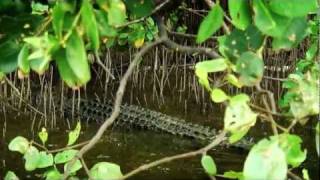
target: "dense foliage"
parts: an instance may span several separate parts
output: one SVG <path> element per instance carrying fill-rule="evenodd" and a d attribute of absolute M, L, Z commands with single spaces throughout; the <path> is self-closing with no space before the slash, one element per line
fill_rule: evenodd
<path fill-rule="evenodd" d="M 319 64 L 317 60 L 318 52 L 318 29 L 319 23 L 315 12 L 320 9 L 317 0 L 272 0 L 228 0 L 228 10 L 223 9 L 219 1 L 208 3 L 213 6 L 200 24 L 196 38 L 196 43 L 203 43 L 222 29 L 224 34 L 218 37 L 218 56 L 208 60 L 197 63 L 195 67 L 195 73 L 203 87 L 210 93 L 212 102 L 226 104 L 224 120 L 224 131 L 231 133 L 227 140 L 232 144 L 244 137 L 255 124 L 258 116 L 270 123 L 274 135 L 260 140 L 251 149 L 244 164 L 242 172 L 229 171 L 220 176 L 233 179 L 286 179 L 289 169 L 299 167 L 305 160 L 307 156 L 307 150 L 301 147 L 302 139 L 290 131 L 298 121 L 302 124 L 311 116 L 319 114 Z M 45 73 L 51 63 L 56 63 L 60 76 L 69 87 L 76 89 L 88 83 L 91 78 L 90 68 L 91 62 L 88 61 L 88 53 L 94 54 L 98 59 L 100 51 L 105 47 L 130 46 L 138 48 L 162 38 L 159 19 L 151 16 L 160 16 L 160 20 L 164 18 L 168 27 L 177 22 L 178 17 L 175 12 L 157 13 L 156 9 L 162 7 L 150 0 L 100 0 L 92 1 L 86 0 L 78 1 L 68 0 L 43 2 L 15 0 L 1 0 L 0 7 L 0 79 L 12 72 L 18 71 L 20 79 L 26 77 L 33 71 L 39 74 Z M 9 146 L 9 150 L 20 152 L 23 156 L 26 170 L 31 171 L 41 168 L 47 169 L 43 175 L 47 179 L 61 179 L 64 175 L 56 168 L 60 164 L 64 164 L 67 175 L 76 176 L 76 172 L 83 168 L 83 159 L 76 157 L 78 150 L 67 148 L 58 152 L 52 152 L 45 147 L 48 136 L 44 128 L 39 134 L 42 145 L 19 136 L 12 140 Z M 290 50 L 303 42 L 307 38 L 310 42 L 310 46 L 303 59 L 298 60 L 295 72 L 289 75 L 283 85 L 287 93 L 276 103 L 271 92 L 260 87 L 260 83 L 263 77 L 265 60 L 262 54 L 266 48 L 272 48 L 273 51 Z M 224 72 L 221 84 L 227 83 L 238 88 L 255 87 L 262 95 L 265 112 L 253 110 L 249 105 L 250 97 L 244 93 L 233 96 L 229 95 L 220 88 L 220 84 L 214 84 L 209 80 L 210 73 Z M 123 176 L 118 165 L 107 162 L 98 162 L 86 172 L 94 179 L 117 179 Z M 218 174 L 213 158 L 204 153 L 201 160 L 201 164 L 210 177 Z M 79 136 L 80 128 L 79 123 L 74 131 L 70 132 L 67 146 L 71 148 Z M 281 126 L 274 117 L 279 115 L 291 125 L 286 128 Z M 316 147 L 319 147 L 319 122 L 315 130 Z M 186 26 L 180 25 L 172 31 L 186 32 Z M 18 179 L 10 170 L 5 179 Z M 305 168 L 302 173 L 304 179 L 309 179 Z M 76 161 L 69 164 L 74 157 Z M 188 6 L 182 2 L 181 6 Z"/>

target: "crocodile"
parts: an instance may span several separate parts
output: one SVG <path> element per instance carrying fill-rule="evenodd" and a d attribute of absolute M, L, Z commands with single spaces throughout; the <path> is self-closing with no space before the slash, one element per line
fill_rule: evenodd
<path fill-rule="evenodd" d="M 218 132 L 213 128 L 185 121 L 185 120 L 174 117 L 136 105 L 122 104 L 120 107 L 120 114 L 112 126 L 120 126 L 128 128 L 135 128 L 148 130 L 161 132 L 190 138 L 198 140 L 202 142 L 208 142 L 216 137 Z M 98 123 L 102 123 L 111 115 L 113 108 L 113 103 L 109 101 L 103 103 L 96 100 L 85 100 L 81 99 L 78 105 L 71 105 L 73 104 L 71 100 L 65 100 L 63 108 L 64 110 L 64 114 L 68 117 L 72 116 L 77 117 L 84 121 L 90 122 L 95 121 Z M 245 139 L 231 146 L 235 147 L 239 147 L 243 149 L 249 149 L 253 143 L 249 140 Z M 227 143 L 225 142 L 222 144 L 227 145 Z"/>

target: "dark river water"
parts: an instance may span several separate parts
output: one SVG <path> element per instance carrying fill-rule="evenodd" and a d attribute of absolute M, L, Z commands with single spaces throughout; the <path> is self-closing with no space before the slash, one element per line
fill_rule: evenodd
<path fill-rule="evenodd" d="M 157 132 L 145 131 L 130 129 L 110 129 L 105 134 L 101 142 L 84 157 L 89 167 L 93 165 L 93 163 L 102 161 L 113 162 L 119 164 L 123 173 L 130 171 L 141 165 L 163 157 L 173 155 L 198 149 L 203 146 L 194 140 L 174 136 Z M 9 152 L 7 147 L 9 140 L 19 135 L 38 141 L 37 133 L 30 130 L 32 122 L 30 116 L 12 112 L 0 113 L 1 126 L 0 133 L 2 137 L 0 144 L 0 179 L 2 179 L 6 171 L 11 170 L 17 173 L 21 179 L 38 179 L 37 176 L 42 171 L 37 171 L 32 173 L 24 171 L 22 156 L 14 152 Z M 200 156 L 179 160 L 162 165 L 143 172 L 131 178 L 133 180 L 204 180 L 208 179 L 200 164 Z M 210 151 L 210 153 L 218 165 L 218 171 L 220 174 L 228 170 L 241 171 L 246 154 L 246 151 L 233 148 L 218 148 Z M 56 149 L 64 146 L 67 142 L 67 134 L 69 129 L 65 123 L 59 123 L 59 128 L 49 129 L 49 149 Z M 319 167 L 318 160 L 314 152 L 308 152 L 308 159 L 304 166 L 309 169 L 312 179 L 317 179 L 319 174 Z M 98 124 L 91 123 L 89 124 L 83 124 L 79 142 L 90 139 L 99 127 Z M 195 120 L 197 116 L 199 121 L 204 118 L 212 119 L 213 113 L 205 115 L 200 113 L 196 116 L 194 115 L 183 115 Z M 307 139 L 308 146 L 314 150 L 313 144 L 314 144 L 313 136 L 305 130 L 304 135 Z M 161 110 L 166 112 L 167 107 Z M 172 114 L 172 108 L 170 108 L 171 112 L 167 112 Z"/>
<path fill-rule="evenodd" d="M 95 148 L 85 155 L 85 160 L 90 169 L 94 163 L 103 161 L 112 162 L 120 165 L 123 173 L 124 174 L 146 163 L 168 156 L 195 150 L 205 146 L 194 140 L 151 131 L 131 129 L 110 129 L 104 134 L 103 138 Z M 220 107 L 212 106 L 212 103 L 197 103 L 197 101 L 208 100 L 208 96 L 204 96 L 203 89 L 192 85 L 197 83 L 193 74 L 188 80 L 179 79 L 173 79 L 173 85 L 167 85 L 169 90 L 161 91 L 161 83 L 157 86 L 150 86 L 147 91 L 143 89 L 144 84 L 142 83 L 131 86 L 125 95 L 124 102 L 142 106 L 172 116 L 219 129 L 223 129 L 223 111 Z M 37 135 L 42 126 L 46 124 L 49 132 L 49 149 L 55 149 L 63 147 L 67 144 L 67 138 L 69 130 L 75 126 L 75 122 L 71 122 L 69 126 L 64 119 L 57 119 L 55 126 L 51 128 L 50 119 L 45 124 L 43 119 L 39 116 L 30 115 L 30 113 L 20 114 L 7 108 L 6 113 L 1 106 L 0 113 L 0 179 L 2 179 L 8 170 L 14 171 L 22 179 L 39 179 L 38 175 L 43 171 L 29 172 L 24 171 L 22 155 L 14 152 L 9 152 L 8 145 L 11 139 L 17 136 L 22 136 L 40 142 Z M 209 179 L 202 168 L 200 162 L 200 156 L 179 160 L 158 166 L 133 176 L 130 180 L 205 180 Z M 209 152 L 217 164 L 218 172 L 220 175 L 229 170 L 241 171 L 247 152 L 244 150 L 233 148 L 225 148 L 219 147 Z M 304 137 L 304 147 L 308 149 L 308 158 L 302 166 L 308 169 L 312 180 L 319 179 L 319 160 L 315 150 L 314 132 L 312 128 L 314 124 L 310 123 L 305 127 L 298 125 L 295 131 Z M 101 125 L 92 123 L 87 124 L 83 123 L 80 138 L 78 142 L 89 140 Z M 270 129 L 269 124 L 258 123 L 248 134 L 256 139 L 267 134 Z M 93 85 L 94 89 L 100 89 L 104 86 Z M 94 93 L 88 93 L 88 97 L 95 97 Z M 294 172 L 301 175 L 301 168 Z M 144 75 L 137 77 L 143 81 Z M 84 172 L 80 172 L 80 176 L 85 176 Z M 189 87 L 184 86 L 189 83 Z M 100 92 L 100 96 L 105 96 Z"/>

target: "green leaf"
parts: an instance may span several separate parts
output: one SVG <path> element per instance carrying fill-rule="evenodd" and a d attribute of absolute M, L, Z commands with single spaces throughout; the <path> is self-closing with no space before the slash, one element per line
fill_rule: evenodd
<path fill-rule="evenodd" d="M 69 173 L 71 174 L 76 172 L 82 168 L 82 164 L 81 164 L 80 160 L 76 160 L 76 161 L 71 168 L 69 167 Z M 70 165 L 71 162 L 69 162 L 65 164 L 64 167 L 64 171 L 66 171 L 67 167 L 67 166 L 71 166 Z"/>
<path fill-rule="evenodd" d="M 232 62 L 235 63 L 237 59 L 241 56 L 241 54 L 248 51 L 257 52 L 261 47 L 263 43 L 264 39 L 263 35 L 261 33 L 255 26 L 251 25 L 249 25 L 245 31 L 239 30 L 240 29 L 235 29 L 228 35 L 223 36 L 218 38 L 219 46 L 219 51 L 226 57 Z"/>
<path fill-rule="evenodd" d="M 247 103 L 248 103 L 250 99 L 249 98 L 246 94 L 239 94 L 230 98 L 229 103 L 226 109 L 224 119 L 224 129 L 227 131 L 231 132 L 232 134 L 241 132 L 248 131 L 249 128 L 255 125 L 257 114 L 253 112 L 250 108 Z"/>
<path fill-rule="evenodd" d="M 212 101 L 216 103 L 220 103 L 225 101 L 230 98 L 229 97 L 223 90 L 222 90 L 218 88 L 214 89 L 211 92 L 211 97 Z"/>
<path fill-rule="evenodd" d="M 92 48 L 96 51 L 99 49 L 100 43 L 98 28 L 96 18 L 94 13 L 93 8 L 89 0 L 83 0 L 82 2 L 81 13 L 82 23 L 85 29 L 85 31 L 92 45 Z"/>
<path fill-rule="evenodd" d="M 253 0 L 253 1 L 254 20 L 256 26 L 261 30 L 263 30 L 263 32 L 266 32 L 276 27 L 276 23 L 273 18 L 269 10 L 266 6 L 263 0 Z"/>
<path fill-rule="evenodd" d="M 319 51 L 318 47 L 318 43 L 316 42 L 314 42 L 309 48 L 306 53 L 306 60 L 313 60 L 316 56 L 318 51 Z"/>
<path fill-rule="evenodd" d="M 226 77 L 227 81 L 231 84 L 237 87 L 237 88 L 241 88 L 243 86 L 242 82 L 240 82 L 238 78 L 233 74 L 228 74 Z"/>
<path fill-rule="evenodd" d="M 63 179 L 63 175 L 56 169 L 55 168 L 51 169 L 45 173 L 46 180 L 59 180 Z"/>
<path fill-rule="evenodd" d="M 8 40 L 3 43 L 0 44 L 0 72 L 7 73 L 8 73 L 12 72 L 16 70 L 18 64 L 17 61 L 20 49 L 19 45 L 15 42 L 12 40 Z"/>
<path fill-rule="evenodd" d="M 269 6 L 272 11 L 280 15 L 286 16 L 289 17 L 302 17 L 308 15 L 308 14 L 316 11 L 318 7 L 318 1 L 316 0 L 308 0 L 307 2 L 304 0 L 270 0 L 268 3 Z"/>
<path fill-rule="evenodd" d="M 69 161 L 73 158 L 75 157 L 75 156 L 78 152 L 78 150 L 70 149 L 71 150 L 66 150 L 62 152 L 57 153 L 54 158 L 54 160 L 55 164 L 59 164 L 68 162 Z"/>
<path fill-rule="evenodd" d="M 22 73 L 26 75 L 27 73 L 28 75 L 30 71 L 30 67 L 28 59 L 29 53 L 29 49 L 27 45 L 24 45 L 20 51 L 19 55 L 18 56 L 18 66 Z"/>
<path fill-rule="evenodd" d="M 19 180 L 19 179 L 15 173 L 11 171 L 8 171 L 5 176 L 4 179 L 5 180 Z"/>
<path fill-rule="evenodd" d="M 240 79 L 239 79 L 244 85 L 248 86 L 252 86 L 258 84 L 262 80 L 264 68 L 264 64 L 262 59 L 257 55 L 255 53 L 249 52 L 244 52 L 237 61 L 236 65 L 236 69 L 237 71 L 240 75 Z"/>
<path fill-rule="evenodd" d="M 42 15 L 48 12 L 49 8 L 49 6 L 38 2 L 32 1 L 31 6 L 32 10 L 32 14 Z"/>
<path fill-rule="evenodd" d="M 126 20 L 126 11 L 125 4 L 120 0 L 109 0 L 109 8 L 107 9 L 108 15 L 108 21 L 110 25 L 115 26 L 123 24 Z"/>
<path fill-rule="evenodd" d="M 239 29 L 244 30 L 247 28 L 250 23 L 251 25 L 251 14 L 250 10 L 249 1 L 245 0 L 229 0 L 228 3 L 229 13 L 231 17 L 233 25 Z"/>
<path fill-rule="evenodd" d="M 77 140 L 79 136 L 81 130 L 81 126 L 80 122 L 78 122 L 75 129 L 74 130 L 69 132 L 68 136 L 69 138 L 68 137 L 68 142 L 67 146 L 69 146 L 75 143 Z"/>
<path fill-rule="evenodd" d="M 202 166 L 209 175 L 213 176 L 217 174 L 217 170 L 216 165 L 214 161 L 211 156 L 207 155 L 203 155 L 201 160 L 201 164 Z"/>
<path fill-rule="evenodd" d="M 232 144 L 240 140 L 248 133 L 249 129 L 249 128 L 245 129 L 244 129 L 237 132 L 233 132 L 231 136 L 229 138 L 229 143 Z"/>
<path fill-rule="evenodd" d="M 303 177 L 304 180 L 310 180 L 309 174 L 307 169 L 304 168 L 302 171 Z"/>
<path fill-rule="evenodd" d="M 109 25 L 108 18 L 108 14 L 101 10 L 97 10 L 96 9 L 95 14 L 97 20 L 99 32 L 100 36 L 105 39 L 102 41 L 108 41 L 110 37 L 116 37 L 118 33 L 116 29 L 113 27 Z"/>
<path fill-rule="evenodd" d="M 65 13 L 63 5 L 63 4 L 65 4 L 60 1 L 56 1 L 56 3 L 54 7 L 53 6 L 52 17 L 52 26 L 55 33 L 59 40 L 63 39 L 62 38 L 63 27 L 64 21 Z"/>
<path fill-rule="evenodd" d="M 275 37 L 273 40 L 272 45 L 273 49 L 277 50 L 280 49 L 289 49 L 298 46 L 298 45 L 310 32 L 307 22 L 304 18 L 296 18 L 291 20 L 287 20 L 286 25 L 287 26 L 280 25 L 276 27 L 279 29 L 284 31 L 280 32 L 282 31 L 279 32 L 281 37 Z M 277 29 L 275 29 L 276 34 L 278 34 Z M 279 27 L 282 26 L 284 27 Z"/>
<path fill-rule="evenodd" d="M 45 144 L 48 139 L 48 134 L 45 128 L 42 128 L 41 132 L 38 133 L 38 135 L 42 143 Z"/>
<path fill-rule="evenodd" d="M 38 163 L 37 168 L 45 168 L 49 167 L 53 165 L 53 156 L 52 154 L 48 154 L 44 151 L 40 151 L 42 152 L 39 152 L 39 159 Z"/>
<path fill-rule="evenodd" d="M 86 84 L 90 79 L 91 78 L 89 65 L 88 62 L 85 48 L 82 39 L 77 32 L 78 31 L 74 31 L 69 38 L 67 42 L 66 53 L 67 61 L 74 74 L 78 79 L 81 84 Z"/>
<path fill-rule="evenodd" d="M 244 179 L 249 180 L 255 179 L 264 180 L 276 179 L 279 180 L 285 180 L 287 173 L 287 165 L 285 157 L 285 153 L 283 151 L 279 146 L 278 142 L 271 140 L 263 139 L 253 146 L 248 155 L 245 161 L 243 172 L 244 175 Z"/>
<path fill-rule="evenodd" d="M 9 146 L 8 145 L 10 151 L 16 151 L 22 153 L 20 154 L 25 154 L 29 147 L 29 142 L 26 138 L 19 136 L 16 137 L 12 140 L 10 141 Z"/>
<path fill-rule="evenodd" d="M 223 176 L 224 178 L 231 179 L 236 179 L 243 180 L 244 179 L 243 174 L 242 172 L 228 171 L 224 173 Z"/>
<path fill-rule="evenodd" d="M 197 43 L 201 43 L 208 39 L 211 36 L 222 26 L 223 22 L 223 13 L 224 13 L 220 5 L 218 4 L 216 4 L 210 11 L 209 13 L 204 19 L 201 23 L 199 28 L 196 41 Z"/>
<path fill-rule="evenodd" d="M 126 6 L 132 15 L 134 19 L 143 17 L 144 16 L 150 15 L 152 11 L 153 10 L 155 5 L 153 0 L 142 0 L 144 1 L 138 0 L 124 0 Z"/>
<path fill-rule="evenodd" d="M 67 60 L 65 49 L 62 49 L 55 53 L 54 58 L 57 60 L 55 61 L 57 64 L 59 73 L 61 77 L 64 81 L 69 87 L 75 88 L 79 86 L 83 85 L 79 80 L 74 73 Z"/>
<path fill-rule="evenodd" d="M 279 140 L 280 146 L 286 156 L 286 160 L 288 164 L 295 168 L 296 167 L 300 166 L 302 162 L 304 162 L 307 156 L 307 154 L 306 150 L 301 150 L 301 145 L 302 141 L 300 137 L 296 135 L 294 135 L 283 133 L 285 134 L 281 134 L 278 136 L 274 136 L 270 138 L 273 138 Z"/>
<path fill-rule="evenodd" d="M 228 66 L 225 59 L 219 58 L 220 59 L 210 60 L 206 61 L 198 62 L 195 67 L 195 72 L 197 76 L 199 79 L 200 84 L 201 84 L 206 88 L 209 90 L 211 89 L 210 86 L 208 79 L 208 73 L 223 71 L 226 69 L 227 69 Z"/>
<path fill-rule="evenodd" d="M 120 166 L 116 164 L 107 162 L 98 162 L 100 163 L 96 163 L 90 170 L 90 174 L 93 179 L 114 179 L 121 178 L 123 175 L 120 169 Z"/>
<path fill-rule="evenodd" d="M 36 169 L 38 167 L 40 159 L 40 154 L 37 148 L 33 146 L 30 146 L 27 150 L 24 155 L 25 163 L 25 169 L 28 171 L 32 171 Z"/>

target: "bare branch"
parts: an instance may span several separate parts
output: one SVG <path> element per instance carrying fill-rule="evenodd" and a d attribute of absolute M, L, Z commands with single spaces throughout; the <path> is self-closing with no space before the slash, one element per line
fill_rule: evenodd
<path fill-rule="evenodd" d="M 225 140 L 226 136 L 226 132 L 224 131 L 223 131 L 208 145 L 198 150 L 172 156 L 168 157 L 165 157 L 156 161 L 146 164 L 142 165 L 136 169 L 124 175 L 122 178 L 118 179 L 119 180 L 123 180 L 133 176 L 141 172 L 156 166 L 176 160 L 181 159 L 183 159 L 195 156 L 206 153 L 208 151 L 214 147 L 218 145 Z"/>
<path fill-rule="evenodd" d="M 133 60 L 130 64 L 126 72 L 122 78 L 116 94 L 116 97 L 113 110 L 111 116 L 102 124 L 97 132 L 89 142 L 89 143 L 82 147 L 75 157 L 71 161 L 68 165 L 64 174 L 64 180 L 65 178 L 66 180 L 69 175 L 69 171 L 70 169 L 76 161 L 78 159 L 82 157 L 87 152 L 96 145 L 108 127 L 110 127 L 119 115 L 120 113 L 120 107 L 125 90 L 127 82 L 137 64 L 140 62 L 142 56 L 152 48 L 157 45 L 163 42 L 163 39 L 159 39 L 149 44 L 146 44 L 135 56 Z"/>

